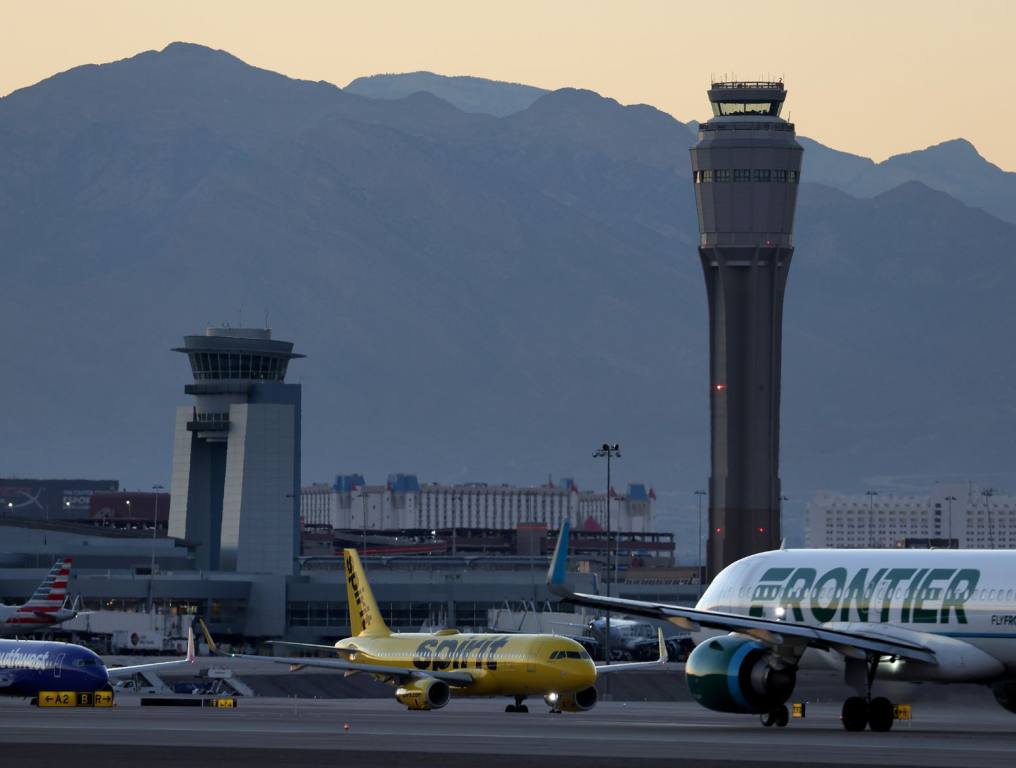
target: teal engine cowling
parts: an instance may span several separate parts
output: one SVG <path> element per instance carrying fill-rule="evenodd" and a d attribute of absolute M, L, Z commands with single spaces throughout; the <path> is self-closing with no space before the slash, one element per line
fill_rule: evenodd
<path fill-rule="evenodd" d="M 688 657 L 685 669 L 687 684 L 694 699 L 701 705 L 712 710 L 730 713 L 766 713 L 785 703 L 792 693 L 796 682 L 796 668 L 788 666 L 777 668 L 770 664 L 771 654 L 764 645 L 744 637 L 730 635 L 711 639 L 697 646 Z"/>
<path fill-rule="evenodd" d="M 1010 712 L 1016 713 L 1016 681 L 1007 681 L 993 684 L 991 688 L 997 702 L 1004 708 Z"/>

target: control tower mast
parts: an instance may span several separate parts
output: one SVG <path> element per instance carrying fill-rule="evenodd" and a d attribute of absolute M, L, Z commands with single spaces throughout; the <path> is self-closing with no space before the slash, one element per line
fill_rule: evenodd
<path fill-rule="evenodd" d="M 708 90 L 714 117 L 699 126 L 698 142 L 690 149 L 700 232 L 699 251 L 707 288 L 710 324 L 711 476 L 709 482 L 709 531 L 706 578 L 711 579 L 728 564 L 753 553 L 780 547 L 779 411 L 780 402 L 782 311 L 787 276 L 793 251 L 793 223 L 803 150 L 795 138 L 794 126 L 779 117 L 787 93 L 782 82 L 717 82 Z"/>

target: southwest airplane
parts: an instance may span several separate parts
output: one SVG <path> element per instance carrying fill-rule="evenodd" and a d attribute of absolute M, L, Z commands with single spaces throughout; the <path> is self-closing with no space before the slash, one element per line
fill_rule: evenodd
<path fill-rule="evenodd" d="M 355 549 L 344 549 L 344 561 L 352 637 L 342 639 L 333 646 L 283 642 L 278 644 L 339 654 L 343 659 L 276 657 L 228 654 L 232 657 L 288 664 L 295 668 L 318 667 L 340 671 L 368 673 L 397 686 L 395 698 L 410 710 L 428 710 L 444 708 L 452 696 L 511 696 L 515 703 L 507 705 L 506 712 L 529 712 L 524 700 L 529 696 L 543 696 L 552 712 L 576 712 L 592 710 L 597 700 L 595 682 L 599 674 L 656 666 L 668 661 L 662 631 L 658 637 L 659 660 L 597 666 L 580 644 L 570 638 L 540 634 L 475 634 L 446 629 L 433 633 L 393 633 L 383 620 Z M 220 653 L 203 623 L 202 628 L 212 653 Z"/>
<path fill-rule="evenodd" d="M 183 659 L 130 666 L 107 668 L 97 654 L 82 646 L 59 642 L 0 640 L 0 695 L 28 697 L 35 697 L 44 691 L 94 692 L 109 689 L 109 680 L 142 672 L 160 670 L 185 664 L 193 664 L 195 658 L 193 630 L 189 628 L 187 655 Z"/>
<path fill-rule="evenodd" d="M 570 523 L 564 522 L 547 578 L 551 591 L 571 603 L 669 621 L 693 634 L 698 644 L 686 662 L 686 680 L 692 696 L 704 707 L 721 712 L 759 714 L 764 726 L 785 726 L 789 719 L 785 703 L 792 694 L 802 662 L 820 661 L 843 670 L 846 684 L 856 690 L 843 704 L 842 723 L 847 731 L 888 731 L 894 722 L 894 707 L 886 697 L 871 698 L 876 675 L 881 680 L 942 683 L 977 683 L 989 685 L 1001 707 L 1016 711 L 1016 552 L 969 550 L 781 550 L 756 554 L 737 561 L 720 572 L 694 608 L 570 592 L 564 583 Z"/>
<path fill-rule="evenodd" d="M 77 610 L 65 607 L 68 583 L 72 565 L 72 558 L 65 558 L 56 561 L 46 577 L 25 604 L 14 606 L 0 605 L 0 637 L 7 637 L 39 631 L 72 619 L 78 614 Z"/>

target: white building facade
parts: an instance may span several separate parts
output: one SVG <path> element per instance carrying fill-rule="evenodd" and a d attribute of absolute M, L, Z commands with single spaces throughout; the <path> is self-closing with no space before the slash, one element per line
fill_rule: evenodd
<path fill-rule="evenodd" d="M 555 530 L 568 518 L 577 526 L 606 528 L 607 494 L 579 490 L 572 481 L 530 487 L 476 483 L 453 485 L 438 484 L 420 485 L 414 475 L 391 475 L 385 485 L 370 485 L 359 475 L 337 476 L 334 485 L 317 484 L 304 487 L 301 493 L 301 516 L 304 526 L 328 525 L 336 529 L 399 530 L 433 530 L 455 528 L 510 530 L 523 523 L 542 523 Z M 613 493 L 611 501 L 611 530 L 643 532 L 652 530 L 656 494 L 642 483 L 630 483 L 625 494 Z"/>
<path fill-rule="evenodd" d="M 1016 548 L 1016 496 L 970 485 L 943 485 L 936 486 L 929 495 L 897 495 L 882 493 L 847 495 L 821 493 L 809 504 L 806 514 L 806 546 L 820 548 L 892 548 L 905 546 L 907 541 L 936 540 L 943 542 L 955 541 L 957 547 L 979 549 Z"/>

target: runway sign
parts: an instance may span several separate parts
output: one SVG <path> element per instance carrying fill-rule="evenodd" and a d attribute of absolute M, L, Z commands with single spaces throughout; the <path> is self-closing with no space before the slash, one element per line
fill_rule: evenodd
<path fill-rule="evenodd" d="M 907 721 L 911 720 L 911 705 L 907 704 L 899 704 L 894 707 L 894 716 L 896 720 Z"/>
<path fill-rule="evenodd" d="M 806 702 L 802 702 L 798 703 L 792 703 L 792 717 L 797 718 L 805 718 L 806 714 Z"/>
<path fill-rule="evenodd" d="M 45 708 L 93 707 L 108 708 L 113 706 L 113 693 L 109 691 L 88 692 L 60 691 L 39 692 L 38 701 L 38 706 Z"/>
<path fill-rule="evenodd" d="M 204 702 L 206 706 L 210 706 L 216 708 L 236 708 L 237 703 L 235 698 L 216 698 L 214 699 L 206 699 Z"/>

